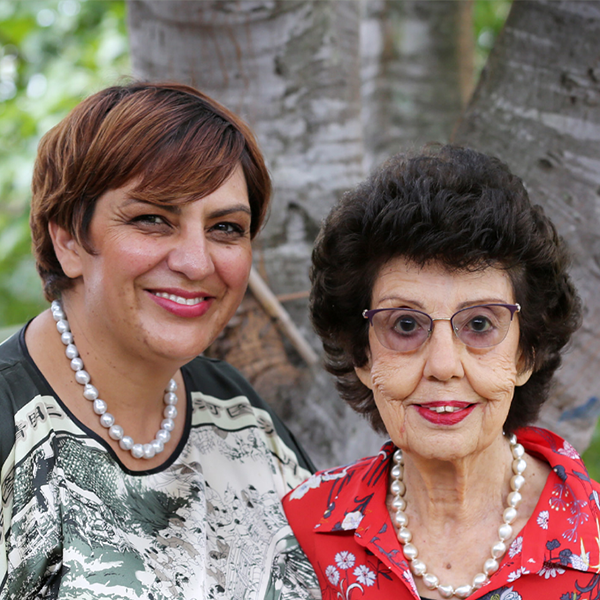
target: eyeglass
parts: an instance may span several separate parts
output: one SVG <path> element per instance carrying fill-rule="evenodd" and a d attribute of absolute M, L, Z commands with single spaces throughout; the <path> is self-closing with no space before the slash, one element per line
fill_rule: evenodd
<path fill-rule="evenodd" d="M 377 338 L 384 347 L 399 352 L 410 352 L 417 349 L 425 343 L 432 333 L 435 321 L 450 321 L 452 329 L 460 341 L 470 348 L 486 348 L 500 344 L 506 336 L 515 313 L 521 310 L 520 304 L 482 304 L 461 309 L 448 318 L 433 318 L 423 311 L 407 308 L 383 308 L 363 311 L 362 316 L 368 319 L 375 332 Z"/>

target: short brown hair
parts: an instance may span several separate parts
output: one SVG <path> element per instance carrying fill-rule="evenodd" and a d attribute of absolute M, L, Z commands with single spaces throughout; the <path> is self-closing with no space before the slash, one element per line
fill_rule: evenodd
<path fill-rule="evenodd" d="M 249 127 L 239 118 L 217 102 L 192 87 L 174 83 L 137 83 L 104 89 L 84 100 L 42 138 L 34 167 L 30 224 L 37 267 L 43 282 L 46 299 L 53 300 L 72 285 L 72 280 L 65 275 L 55 254 L 47 225 L 52 221 L 69 231 L 86 250 L 93 252 L 89 242 L 89 228 L 97 200 L 109 190 L 120 188 L 134 179 L 140 181 L 135 189 L 136 197 L 158 204 L 184 203 L 209 195 L 224 183 L 239 163 L 242 167 L 247 185 L 251 212 L 251 237 L 255 236 L 264 221 L 271 195 L 271 182 L 262 154 Z"/>

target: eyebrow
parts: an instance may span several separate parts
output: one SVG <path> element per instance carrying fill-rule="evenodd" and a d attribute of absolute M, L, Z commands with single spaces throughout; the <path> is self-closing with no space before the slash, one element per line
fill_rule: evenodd
<path fill-rule="evenodd" d="M 459 310 L 473 306 L 489 304 L 515 304 L 500 298 L 482 298 L 484 299 L 473 300 L 469 300 L 459 303 L 456 310 Z M 426 312 L 425 307 L 422 303 L 416 300 L 410 300 L 395 296 L 389 296 L 380 299 L 379 304 L 390 301 L 396 302 L 403 305 L 408 305 L 416 307 L 419 310 Z"/>
<path fill-rule="evenodd" d="M 143 199 L 132 197 L 127 197 L 124 205 L 139 204 L 147 205 L 149 207 L 162 209 L 172 214 L 181 214 L 181 204 L 157 204 Z M 249 206 L 240 203 L 235 205 L 216 210 L 212 212 L 207 216 L 210 218 L 219 218 L 239 212 L 242 212 L 250 216 L 253 216 Z"/>

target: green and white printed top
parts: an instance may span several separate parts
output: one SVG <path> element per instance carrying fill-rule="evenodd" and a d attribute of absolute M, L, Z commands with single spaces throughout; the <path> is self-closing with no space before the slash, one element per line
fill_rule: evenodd
<path fill-rule="evenodd" d="M 221 361 L 198 357 L 182 369 L 187 392 L 188 411 L 184 435 L 174 454 L 161 467 L 142 472 L 126 469 L 106 442 L 78 421 L 58 398 L 28 355 L 22 331 L 0 345 L 0 599 L 95 599 L 274 600 L 319 598 L 318 583 L 287 522 L 279 499 L 308 476 L 311 465 L 289 433 L 236 370 Z"/>

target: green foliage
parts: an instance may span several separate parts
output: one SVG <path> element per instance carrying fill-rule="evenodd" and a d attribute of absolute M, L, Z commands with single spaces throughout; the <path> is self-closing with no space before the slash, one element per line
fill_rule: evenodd
<path fill-rule="evenodd" d="M 512 0 L 475 0 L 473 4 L 473 23 L 476 43 L 475 52 L 475 61 L 476 71 L 478 72 L 483 68 L 488 55 L 494 44 L 496 39 L 502 28 L 510 10 Z"/>
<path fill-rule="evenodd" d="M 0 0 L 0 176 L 0 327 L 26 321 L 46 306 L 30 250 L 28 219 L 31 174 L 37 145 L 41 136 L 66 115 L 81 99 L 102 88 L 115 83 L 130 72 L 124 1 L 72 0 Z"/>
<path fill-rule="evenodd" d="M 596 427 L 595 431 L 589 446 L 583 454 L 582 457 L 587 468 L 591 478 L 600 482 L 600 423 Z"/>

